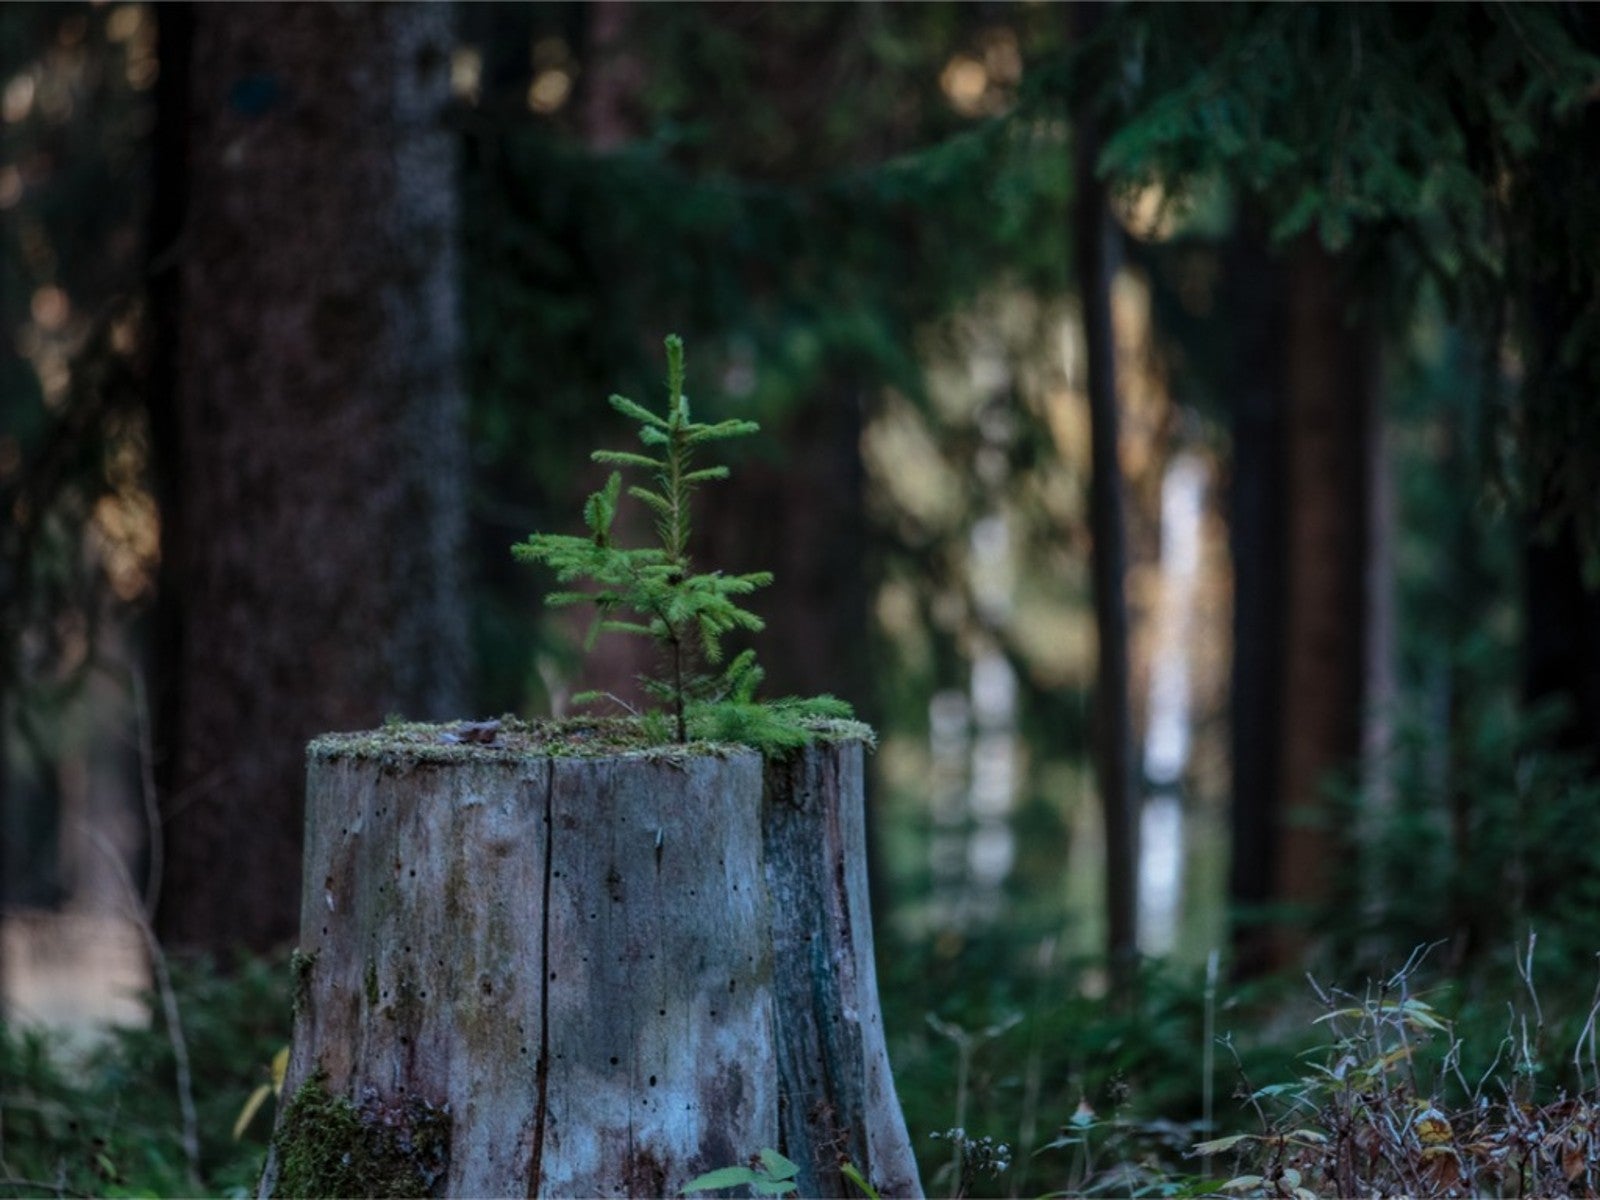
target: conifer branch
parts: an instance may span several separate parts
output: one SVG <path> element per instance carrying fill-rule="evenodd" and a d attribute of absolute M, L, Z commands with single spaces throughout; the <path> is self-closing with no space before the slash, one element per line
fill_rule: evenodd
<path fill-rule="evenodd" d="M 721 664 L 724 636 L 737 631 L 760 632 L 765 622 L 735 600 L 773 583 L 771 572 L 694 573 L 688 551 L 692 535 L 692 499 L 697 487 L 729 477 L 726 465 L 693 466 L 693 450 L 701 445 L 756 433 L 757 424 L 736 418 L 710 424 L 694 422 L 685 390 L 683 343 L 675 335 L 666 339 L 668 399 L 664 415 L 655 413 L 623 396 L 611 395 L 610 406 L 637 423 L 639 441 L 660 455 L 604 449 L 592 453 L 593 462 L 650 473 L 650 483 L 629 484 L 625 493 L 654 514 L 659 546 L 624 548 L 612 544 L 612 531 L 624 487 L 619 469 L 583 505 L 588 535 L 535 534 L 512 548 L 517 560 L 544 563 L 562 585 L 587 579 L 594 591 L 556 590 L 544 598 L 553 608 L 592 603 L 597 611 L 585 645 L 601 633 L 620 633 L 651 638 L 661 650 L 665 677 L 642 679 L 646 692 L 669 706 L 676 741 L 686 743 L 692 735 L 727 741 L 745 741 L 770 752 L 802 744 L 811 737 L 805 722 L 850 715 L 849 706 L 830 697 L 759 704 L 753 698 L 762 673 L 751 650 L 742 651 L 720 672 L 699 672 L 696 663 Z"/>

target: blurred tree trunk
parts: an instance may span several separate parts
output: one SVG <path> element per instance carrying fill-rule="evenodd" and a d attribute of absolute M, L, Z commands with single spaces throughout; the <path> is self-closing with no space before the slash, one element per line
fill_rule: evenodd
<path fill-rule="evenodd" d="M 700 531 L 705 562 L 733 571 L 771 569 L 776 583 L 754 597 L 752 606 L 768 624 L 760 639 L 760 661 L 767 674 L 763 696 L 834 694 L 851 702 L 864 717 L 871 702 L 867 657 L 868 605 L 864 563 L 866 555 L 864 472 L 859 452 L 864 389 L 850 380 L 839 380 L 831 391 L 762 431 L 767 443 L 784 447 L 782 462 L 751 460 L 741 463 L 727 482 L 715 485 L 717 504 L 756 519 L 705 523 Z"/>
<path fill-rule="evenodd" d="M 1136 845 L 1138 790 L 1134 775 L 1133 739 L 1130 716 L 1124 493 L 1119 446 L 1115 341 L 1112 322 L 1111 290 L 1115 272 L 1114 232 L 1102 185 L 1093 172 L 1101 148 L 1097 118 L 1083 105 L 1074 127 L 1074 243 L 1085 333 L 1087 387 L 1091 427 L 1090 525 L 1093 543 L 1093 586 L 1097 636 L 1095 756 L 1106 846 L 1107 949 L 1114 973 L 1126 976 L 1137 955 L 1137 868 Z M 1090 35 L 1099 15 L 1088 5 L 1073 5 L 1074 34 L 1081 39 Z"/>
<path fill-rule="evenodd" d="M 1600 769 L 1600 592 L 1586 585 L 1583 572 L 1584 552 L 1571 516 L 1555 520 L 1547 530 L 1533 532 L 1524 551 L 1525 594 L 1524 693 L 1530 704 L 1558 700 L 1566 707 L 1566 717 L 1555 742 L 1560 749 L 1588 757 L 1592 766 Z"/>
<path fill-rule="evenodd" d="M 1531 703 L 1557 700 L 1565 704 L 1567 721 L 1557 737 L 1558 748 L 1589 758 L 1591 770 L 1600 776 L 1600 583 L 1585 576 L 1585 558 L 1600 564 L 1600 485 L 1583 470 L 1584 458 L 1563 472 L 1550 464 L 1566 452 L 1595 454 L 1600 423 L 1594 416 L 1600 373 L 1592 347 L 1595 324 L 1593 280 L 1569 251 L 1571 214 L 1595 211 L 1600 205 L 1593 171 L 1581 159 L 1561 152 L 1559 145 L 1542 158 L 1528 185 L 1538 193 L 1523 201 L 1540 215 L 1539 236 L 1521 247 L 1528 280 L 1528 317 L 1522 336 L 1522 356 L 1529 372 L 1524 384 L 1524 421 L 1539 444 L 1534 457 L 1534 501 L 1523 562 L 1525 598 L 1524 696 Z M 1600 136 L 1600 114 L 1591 106 L 1565 146 L 1595 145 Z M 1579 25 L 1587 48 L 1600 51 L 1600 19 L 1587 13 Z"/>
<path fill-rule="evenodd" d="M 1237 333 L 1230 373 L 1233 451 L 1229 520 L 1234 594 L 1231 705 L 1232 808 L 1229 898 L 1238 915 L 1232 931 L 1235 971 L 1246 976 L 1259 973 L 1271 963 L 1266 927 L 1251 914 L 1271 902 L 1275 891 L 1273 864 L 1282 740 L 1283 622 L 1285 565 L 1283 449 L 1284 283 L 1282 266 L 1269 255 L 1261 222 L 1247 218 L 1229 250 L 1226 265 L 1228 297 L 1224 310 L 1235 314 L 1231 325 Z"/>
<path fill-rule="evenodd" d="M 1349 842 L 1337 825 L 1326 790 L 1335 773 L 1362 765 L 1382 733 L 1364 722 L 1371 673 L 1391 652 L 1392 628 L 1368 615 L 1382 610 L 1389 579 L 1371 555 L 1387 510 L 1382 500 L 1386 459 L 1376 438 L 1376 353 L 1370 330 L 1350 324 L 1351 293 L 1340 277 L 1340 263 L 1308 238 L 1280 261 L 1268 256 L 1263 232 L 1248 217 L 1229 254 L 1229 307 L 1243 336 L 1233 350 L 1234 454 L 1230 521 L 1234 575 L 1230 901 L 1243 913 L 1232 934 L 1236 973 L 1248 976 L 1290 960 L 1304 948 L 1304 931 L 1282 929 L 1250 912 L 1285 902 L 1310 914 L 1331 900 L 1339 881 L 1332 869 Z"/>
<path fill-rule="evenodd" d="M 1516 249 L 1527 297 L 1520 346 L 1526 371 L 1521 398 L 1525 459 L 1531 459 L 1533 503 L 1531 534 L 1524 558 L 1526 598 L 1525 695 L 1530 702 L 1558 699 L 1566 703 L 1568 720 L 1557 741 L 1561 748 L 1586 757 L 1592 776 L 1600 776 L 1600 577 L 1600 488 L 1594 475 L 1600 466 L 1600 419 L 1595 397 L 1600 390 L 1600 360 L 1594 349 L 1600 318 L 1594 283 L 1596 252 L 1591 218 L 1600 208 L 1600 184 L 1585 151 L 1600 142 L 1600 107 L 1589 103 L 1571 119 L 1543 132 L 1540 157 L 1526 174 L 1515 200 L 1528 229 Z M 1600 53 L 1600 12 L 1573 5 L 1562 13 L 1577 44 L 1590 54 Z"/>
<path fill-rule="evenodd" d="M 1306 239 L 1290 251 L 1285 429 L 1286 505 L 1286 575 L 1279 831 L 1276 839 L 1275 892 L 1280 900 L 1310 909 L 1328 902 L 1337 883 L 1334 868 L 1348 844 L 1337 827 L 1327 791 L 1331 773 L 1358 765 L 1362 748 L 1362 709 L 1365 689 L 1368 447 L 1375 389 L 1371 337 L 1350 320 L 1351 295 L 1340 277 L 1340 264 L 1317 244 Z M 1297 931 L 1287 938 L 1282 951 L 1291 955 L 1303 940 Z"/>
<path fill-rule="evenodd" d="M 585 8 L 588 65 L 581 78 L 583 126 L 586 145 L 600 153 L 615 151 L 638 136 L 636 107 L 646 80 L 641 60 L 629 49 L 628 32 L 635 11 L 628 0 L 596 0 Z"/>
<path fill-rule="evenodd" d="M 178 243 L 173 410 L 164 426 L 179 504 L 164 526 L 179 644 L 166 744 L 166 878 L 158 924 L 164 937 L 182 949 L 264 948 L 294 935 L 297 920 L 305 740 L 318 731 L 370 726 L 395 709 L 419 718 L 453 714 L 463 702 L 466 622 L 459 565 L 466 463 L 457 359 L 455 144 L 440 119 L 449 97 L 450 11 L 445 5 L 198 5 L 193 10 L 184 224 Z"/>

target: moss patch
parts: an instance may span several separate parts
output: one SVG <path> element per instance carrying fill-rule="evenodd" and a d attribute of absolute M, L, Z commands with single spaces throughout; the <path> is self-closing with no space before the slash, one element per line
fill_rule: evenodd
<path fill-rule="evenodd" d="M 741 731 L 733 726 L 722 732 L 726 740 L 693 742 L 683 745 L 660 741 L 660 723 L 638 718 L 569 718 L 561 721 L 527 720 L 508 716 L 501 718 L 491 740 L 477 740 L 476 725 L 465 723 L 434 724 L 391 720 L 380 730 L 326 734 L 311 741 L 307 756 L 322 761 L 345 759 L 374 760 L 401 768 L 413 765 L 500 761 L 523 761 L 532 758 L 629 756 L 672 759 L 702 755 L 720 756 L 744 747 L 737 739 Z M 805 733 L 815 740 L 876 742 L 871 727 L 853 720 L 821 719 L 805 721 Z"/>
<path fill-rule="evenodd" d="M 274 1195 L 288 1197 L 414 1197 L 431 1195 L 445 1176 L 449 1159 L 450 1123 L 449 1112 L 416 1098 L 395 1102 L 380 1101 L 373 1093 L 365 1096 L 359 1106 L 328 1091 L 325 1077 L 319 1073 L 298 1090 L 284 1112 L 273 1140 L 279 1157 L 279 1173 Z"/>
<path fill-rule="evenodd" d="M 306 953 L 297 947 L 293 950 L 290 960 L 290 967 L 293 978 L 292 1012 L 296 1017 L 303 1011 L 309 1001 L 310 975 L 316 961 L 316 953 Z"/>

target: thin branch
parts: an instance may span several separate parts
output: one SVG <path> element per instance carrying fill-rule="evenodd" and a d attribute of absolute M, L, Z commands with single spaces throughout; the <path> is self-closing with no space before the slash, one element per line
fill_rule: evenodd
<path fill-rule="evenodd" d="M 57 1196 L 88 1197 L 93 1194 L 80 1191 L 59 1182 L 53 1183 L 19 1177 L 5 1176 L 0 1178 L 0 1190 L 9 1190 L 14 1189 L 25 1195 L 44 1193 L 52 1193 Z"/>
<path fill-rule="evenodd" d="M 145 810 L 149 860 L 143 902 L 144 913 L 153 920 L 159 900 L 164 872 L 164 848 L 163 825 L 154 771 L 154 748 L 148 699 L 142 672 L 136 668 L 130 668 L 132 697 L 137 730 L 141 793 Z"/>
<path fill-rule="evenodd" d="M 196 1195 L 204 1191 L 200 1167 L 198 1123 L 194 1100 L 192 1071 L 178 1003 L 167 960 L 148 914 L 140 905 L 138 889 L 115 847 L 99 831 L 85 826 L 84 831 L 105 856 L 125 894 L 128 911 L 145 942 L 162 1007 L 169 1040 L 174 1055 L 176 1084 L 182 1124 L 181 1137 L 190 1183 Z M 153 835 L 160 836 L 158 827 Z"/>

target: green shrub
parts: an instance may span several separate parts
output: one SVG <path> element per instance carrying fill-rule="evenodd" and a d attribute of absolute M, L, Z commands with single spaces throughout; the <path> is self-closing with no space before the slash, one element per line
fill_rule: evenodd
<path fill-rule="evenodd" d="M 227 974 L 204 962 L 171 965 L 191 1065 L 199 1138 L 199 1179 L 191 1178 L 184 1148 L 173 1051 L 155 1002 L 150 1006 L 157 1015 L 148 1029 L 118 1028 L 88 1054 L 71 1054 L 59 1038 L 31 1030 L 0 1028 L 0 1197 L 44 1194 L 143 1195 L 252 1195 L 263 1164 L 271 1122 L 270 1106 L 235 1141 L 232 1127 L 251 1091 L 265 1079 L 273 1053 L 288 1041 L 290 975 L 283 963 L 249 959 Z"/>

